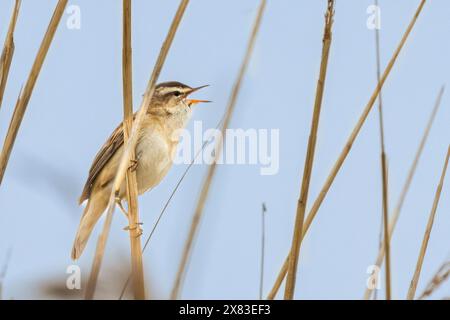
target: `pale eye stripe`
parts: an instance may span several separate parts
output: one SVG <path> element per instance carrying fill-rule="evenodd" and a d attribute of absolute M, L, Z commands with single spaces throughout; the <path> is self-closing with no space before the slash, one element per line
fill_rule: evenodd
<path fill-rule="evenodd" d="M 161 95 L 166 95 L 171 94 L 177 92 L 181 92 L 181 93 L 185 92 L 185 88 L 177 87 L 168 87 L 164 88 L 161 88 L 160 91 Z"/>
<path fill-rule="evenodd" d="M 168 87 L 163 87 L 165 88 L 161 88 L 160 91 L 162 95 L 165 95 L 174 91 L 174 88 Z"/>

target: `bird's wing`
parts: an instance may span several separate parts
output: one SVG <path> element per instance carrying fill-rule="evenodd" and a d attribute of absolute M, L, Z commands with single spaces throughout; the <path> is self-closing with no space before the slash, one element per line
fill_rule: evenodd
<path fill-rule="evenodd" d="M 91 193 L 92 187 L 96 179 L 102 170 L 108 162 L 113 156 L 119 148 L 123 145 L 124 141 L 124 136 L 122 124 L 120 124 L 114 131 L 106 142 L 97 154 L 93 162 L 89 171 L 89 175 L 86 182 L 79 200 L 80 205 L 84 200 L 89 198 Z"/>

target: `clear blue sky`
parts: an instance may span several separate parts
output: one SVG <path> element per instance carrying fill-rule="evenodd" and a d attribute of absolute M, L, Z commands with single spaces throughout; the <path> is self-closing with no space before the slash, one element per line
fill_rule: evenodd
<path fill-rule="evenodd" d="M 43 291 L 41 286 L 48 282 L 63 288 L 73 239 L 82 210 L 77 201 L 94 155 L 122 118 L 121 55 L 121 1 L 99 0 L 74 0 L 68 2 L 81 8 L 81 30 L 70 30 L 66 27 L 67 13 L 59 27 L 30 101 L 0 192 L 0 265 L 4 261 L 9 247 L 13 250 L 4 287 L 4 298 L 52 298 L 51 290 Z M 212 188 L 182 294 L 182 298 L 257 298 L 259 285 L 260 228 L 261 202 L 267 203 L 265 293 L 269 290 L 289 248 L 306 147 L 319 64 L 326 1 L 269 0 L 255 50 L 231 124 L 233 128 L 280 129 L 280 172 L 273 176 L 260 176 L 258 166 L 219 166 Z M 378 119 L 374 108 L 305 239 L 301 254 L 296 299 L 357 299 L 362 297 L 367 276 L 366 268 L 374 262 L 378 244 L 381 208 Z M 387 147 L 390 179 L 390 204 L 394 206 L 440 87 L 450 79 L 450 44 L 448 40 L 450 2 L 443 0 L 428 1 L 384 88 Z M 159 80 L 177 80 L 193 86 L 211 84 L 200 96 L 215 102 L 197 109 L 193 119 L 203 120 L 204 127 L 215 127 L 223 112 L 241 61 L 259 0 L 227 1 L 191 0 Z M 376 85 L 374 45 L 374 32 L 366 27 L 368 0 L 337 0 L 334 33 L 309 200 L 315 198 L 355 123 Z M 450 93 L 446 93 L 399 220 L 392 243 L 393 297 L 404 298 L 411 279 L 449 141 Z M 172 202 L 145 255 L 145 267 L 148 284 L 155 297 L 166 298 L 170 291 L 206 168 L 203 164 L 192 169 Z M 2 142 L 19 91 L 27 76 L 56 2 L 23 0 L 16 31 L 16 50 L 0 116 L 0 135 Z M 161 44 L 178 4 L 177 0 L 163 1 L 134 0 L 133 11 L 134 99 L 138 106 Z M 122 229 L 126 222 L 122 215 L 116 214 L 100 279 L 100 296 L 115 299 L 128 272 L 129 247 L 128 236 Z M 450 202 L 450 182 L 446 179 L 418 289 L 419 293 L 440 265 L 449 258 Z M 386 65 L 420 0 L 380 0 L 382 25 L 381 32 L 382 65 Z M 155 190 L 139 198 L 145 237 L 185 167 L 178 164 Z M 14 1 L 8 0 L 0 3 L 0 39 L 3 43 Z M 95 246 L 95 235 L 80 262 L 83 280 L 87 280 Z M 433 297 L 439 299 L 450 294 L 448 282 Z"/>

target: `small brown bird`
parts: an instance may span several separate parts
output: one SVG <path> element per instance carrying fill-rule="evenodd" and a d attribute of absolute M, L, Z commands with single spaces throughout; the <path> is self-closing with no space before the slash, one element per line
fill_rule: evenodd
<path fill-rule="evenodd" d="M 202 100 L 188 99 L 189 95 L 205 86 L 193 88 L 178 82 L 167 82 L 157 85 L 146 116 L 143 121 L 136 145 L 134 166 L 137 178 L 138 193 L 142 194 L 159 183 L 171 168 L 179 140 L 178 130 L 184 128 L 190 119 L 192 112 L 191 107 L 196 104 L 210 101 Z M 90 169 L 87 180 L 79 200 L 80 204 L 86 200 L 88 201 L 80 222 L 74 243 L 71 256 L 75 260 L 79 258 L 97 221 L 105 210 L 112 190 L 112 185 L 123 151 L 124 134 L 121 123 L 105 143 L 97 154 Z M 126 199 L 126 192 L 125 185 L 123 182 L 119 194 L 119 204 L 122 199 Z"/>

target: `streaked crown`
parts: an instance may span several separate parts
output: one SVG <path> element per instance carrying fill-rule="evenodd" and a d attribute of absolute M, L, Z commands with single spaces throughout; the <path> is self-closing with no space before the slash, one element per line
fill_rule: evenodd
<path fill-rule="evenodd" d="M 160 95 L 161 96 L 171 95 L 178 96 L 185 95 L 191 92 L 192 88 L 191 87 L 180 82 L 175 81 L 171 81 L 169 82 L 165 82 L 161 83 L 156 86 L 156 94 Z"/>

